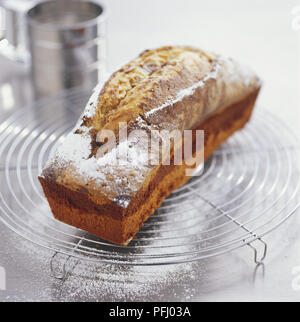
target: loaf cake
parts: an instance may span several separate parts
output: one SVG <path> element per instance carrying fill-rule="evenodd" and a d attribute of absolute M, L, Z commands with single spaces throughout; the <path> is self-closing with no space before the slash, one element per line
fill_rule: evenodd
<path fill-rule="evenodd" d="M 189 47 L 173 47 L 169 46 L 145 51 L 111 76 L 103 87 L 96 87 L 82 115 L 74 129 L 66 138 L 54 155 L 47 163 L 39 179 L 54 216 L 58 220 L 86 231 L 107 241 L 121 245 L 127 245 L 135 236 L 142 225 L 170 193 L 182 185 L 190 178 L 185 169 L 194 167 L 186 162 L 175 164 L 174 159 L 175 152 L 185 144 L 184 138 L 179 144 L 171 143 L 170 164 L 163 163 L 164 152 L 159 152 L 159 162 L 152 164 L 149 160 L 149 146 L 145 141 L 147 136 L 140 136 L 133 131 L 142 130 L 148 133 L 159 133 L 163 130 L 184 132 L 186 130 L 204 130 L 204 159 L 206 159 L 232 134 L 243 127 L 250 117 L 261 86 L 259 78 L 249 69 L 242 66 L 230 58 L 224 58 L 212 53 Z M 104 143 L 98 140 L 98 133 L 106 130 L 116 134 L 116 146 L 100 153 Z M 120 123 L 127 124 L 128 141 L 121 141 L 118 137 Z M 116 164 L 113 160 L 121 149 L 127 157 Z M 194 156 L 199 148 L 196 144 L 195 135 L 191 136 Z"/>

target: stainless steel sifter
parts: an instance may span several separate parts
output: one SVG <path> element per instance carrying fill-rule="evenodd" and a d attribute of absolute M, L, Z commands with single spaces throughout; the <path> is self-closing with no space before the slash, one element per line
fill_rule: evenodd
<path fill-rule="evenodd" d="M 32 8 L 27 12 L 28 40 L 28 45 L 31 56 L 32 76 L 37 97 L 46 96 L 68 88 L 80 86 L 88 88 L 91 88 L 103 78 L 105 73 L 106 59 L 106 48 L 105 44 L 106 36 L 106 19 L 107 15 L 106 10 L 102 5 L 94 1 L 70 0 L 53 0 L 39 3 Z"/>

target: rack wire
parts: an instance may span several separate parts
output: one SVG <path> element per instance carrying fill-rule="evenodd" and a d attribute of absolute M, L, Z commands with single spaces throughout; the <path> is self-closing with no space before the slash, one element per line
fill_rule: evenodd
<path fill-rule="evenodd" d="M 253 250 L 255 264 L 261 264 L 267 255 L 267 245 L 263 239 L 264 235 L 272 231 L 293 214 L 299 205 L 300 178 L 299 163 L 300 145 L 296 137 L 283 122 L 264 109 L 257 108 L 250 123 L 241 131 L 232 136 L 205 164 L 203 175 L 191 178 L 188 183 L 170 195 L 144 225 L 133 241 L 127 247 L 114 245 L 73 227 L 57 221 L 53 217 L 38 181 L 37 177 L 46 161 L 73 127 L 81 113 L 90 94 L 83 90 L 75 90 L 62 94 L 55 98 L 40 101 L 15 113 L 0 126 L 0 220 L 16 233 L 30 241 L 53 251 L 51 266 L 53 271 L 53 262 L 59 253 L 67 257 L 63 265 L 61 279 L 65 274 L 65 265 L 70 258 L 104 263 L 124 265 L 164 265 L 196 261 L 221 254 L 248 245 Z"/>

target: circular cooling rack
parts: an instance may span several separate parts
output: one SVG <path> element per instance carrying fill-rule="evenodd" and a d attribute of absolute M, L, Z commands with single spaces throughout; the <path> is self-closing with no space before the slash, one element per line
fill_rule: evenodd
<path fill-rule="evenodd" d="M 300 146 L 298 141 L 290 130 L 278 119 L 268 112 L 257 108 L 250 123 L 241 131 L 232 136 L 205 164 L 204 171 L 200 176 L 192 177 L 188 183 L 170 195 L 144 225 L 129 246 L 116 246 L 80 230 L 55 220 L 52 215 L 37 178 L 48 158 L 71 130 L 77 121 L 90 94 L 83 90 L 68 91 L 54 98 L 40 101 L 16 113 L 0 126 L 0 220 L 21 236 L 39 245 L 54 251 L 54 254 L 62 254 L 87 260 L 108 263 L 131 265 L 151 265 L 180 263 L 198 260 L 221 254 L 246 245 L 253 248 L 257 256 L 253 243 L 258 239 L 267 248 L 261 237 L 274 229 L 296 211 L 300 201 L 299 193 L 300 179 L 299 158 Z"/>

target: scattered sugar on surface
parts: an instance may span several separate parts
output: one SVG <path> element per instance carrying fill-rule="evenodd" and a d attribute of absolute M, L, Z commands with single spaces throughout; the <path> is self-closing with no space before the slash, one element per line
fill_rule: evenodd
<path fill-rule="evenodd" d="M 151 266 L 147 267 L 135 266 L 132 267 L 108 264 L 103 264 L 79 260 L 71 257 L 66 266 L 67 275 L 65 280 L 56 279 L 51 273 L 50 266 L 50 262 L 54 252 L 43 248 L 23 239 L 17 238 L 18 252 L 22 253 L 23 260 L 29 263 L 27 269 L 33 268 L 32 275 L 35 280 L 24 281 L 24 286 L 29 289 L 18 289 L 18 294 L 7 296 L 7 301 L 46 301 L 132 301 L 179 301 L 192 300 L 197 293 L 195 282 L 206 272 L 205 265 L 197 263 L 191 263 L 162 266 Z M 64 255 L 59 255 L 55 257 L 55 267 L 61 268 L 56 273 L 60 273 L 67 257 Z"/>
<path fill-rule="evenodd" d="M 86 263 L 79 263 L 68 277 L 64 283 L 64 296 L 68 301 L 77 300 L 112 301 L 142 301 L 146 300 L 150 301 L 179 300 L 191 300 L 195 293 L 195 289 L 192 286 L 198 275 L 193 268 L 193 264 L 183 264 L 163 266 L 137 267 L 119 266 L 103 264 Z"/>

